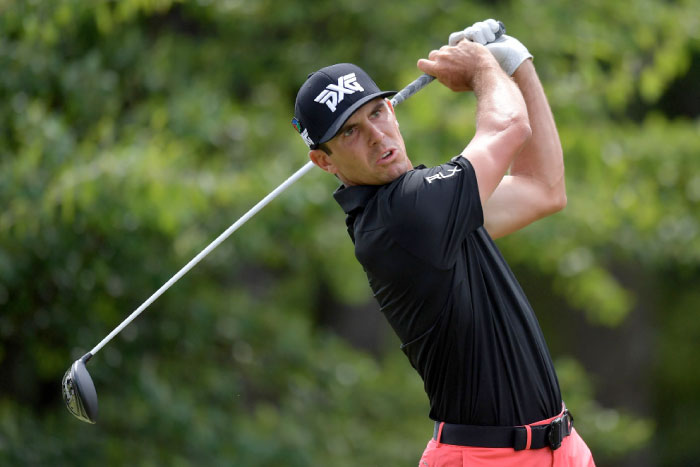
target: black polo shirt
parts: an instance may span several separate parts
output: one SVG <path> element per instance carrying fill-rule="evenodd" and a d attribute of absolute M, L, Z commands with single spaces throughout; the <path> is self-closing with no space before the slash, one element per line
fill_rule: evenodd
<path fill-rule="evenodd" d="M 402 342 L 402 349 L 422 378 L 430 403 L 430 417 L 434 420 L 460 424 L 513 426 L 525 424 L 555 416 L 561 409 L 560 389 L 550 355 L 536 317 L 522 289 L 483 225 L 483 216 L 475 173 L 469 161 L 461 156 L 434 168 L 417 167 L 387 185 L 340 187 L 333 195 L 347 214 L 348 231 L 355 245 L 355 254 L 365 271 L 380 308 Z"/>

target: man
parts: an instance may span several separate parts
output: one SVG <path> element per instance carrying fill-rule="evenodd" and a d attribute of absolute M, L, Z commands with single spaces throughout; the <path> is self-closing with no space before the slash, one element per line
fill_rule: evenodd
<path fill-rule="evenodd" d="M 333 195 L 346 213 L 348 230 L 380 308 L 401 340 L 401 347 L 423 380 L 436 428 L 419 464 L 424 467 L 461 465 L 538 466 L 593 466 L 591 453 L 573 428 L 571 416 L 563 406 L 554 367 L 536 318 L 521 288 L 492 240 L 517 230 L 566 206 L 562 151 L 552 114 L 526 48 L 508 35 L 489 45 L 499 25 L 488 19 L 452 36 L 451 45 L 433 51 L 417 65 L 454 92 L 473 91 L 477 98 L 476 133 L 458 157 L 437 167 L 412 167 L 394 112 L 386 96 L 363 70 L 351 64 L 337 64 L 312 73 L 298 92 L 293 123 L 309 147 L 311 161 L 343 182 Z"/>

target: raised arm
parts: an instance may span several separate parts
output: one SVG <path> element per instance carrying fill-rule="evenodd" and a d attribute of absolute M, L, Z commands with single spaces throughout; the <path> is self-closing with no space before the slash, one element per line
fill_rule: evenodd
<path fill-rule="evenodd" d="M 509 234 L 539 219 L 562 209 L 566 204 L 562 150 L 553 116 L 544 92 L 531 60 L 532 56 L 524 45 L 516 39 L 506 35 L 496 38 L 499 22 L 489 18 L 451 35 L 451 42 L 466 39 L 486 46 L 508 76 L 512 76 L 525 99 L 532 136 L 512 162 L 509 175 L 504 176 L 491 196 L 486 200 L 482 197 L 485 226 L 493 238 Z"/>
<path fill-rule="evenodd" d="M 499 185 L 505 173 L 531 134 L 525 102 L 521 93 L 517 86 L 502 70 L 489 51 L 482 45 L 468 41 L 462 41 L 454 47 L 445 46 L 438 51 L 431 51 L 428 60 L 420 59 L 417 66 L 423 71 L 435 77 L 453 91 L 464 91 L 473 90 L 477 99 L 476 134 L 461 154 L 471 162 L 476 174 L 482 206 L 484 206 Z"/>
<path fill-rule="evenodd" d="M 492 237 L 497 238 L 513 232 L 541 218 L 563 209 L 566 203 L 563 154 L 555 122 L 543 89 L 531 60 L 527 60 L 518 67 L 513 76 L 522 93 L 526 103 L 532 131 L 532 137 L 513 161 L 509 175 L 505 176 L 484 207 L 485 226 Z"/>

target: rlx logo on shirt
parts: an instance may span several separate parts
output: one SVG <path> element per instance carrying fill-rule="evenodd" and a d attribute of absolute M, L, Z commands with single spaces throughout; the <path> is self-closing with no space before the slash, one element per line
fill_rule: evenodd
<path fill-rule="evenodd" d="M 448 169 L 449 175 L 447 175 L 442 172 L 438 173 L 434 175 L 425 177 L 429 184 L 436 180 L 440 180 L 449 178 L 455 175 L 456 172 L 459 172 L 463 170 L 458 167 L 456 167 L 452 169 Z"/>
<path fill-rule="evenodd" d="M 333 84 L 329 84 L 314 100 L 316 102 L 327 105 L 331 112 L 335 112 L 337 104 L 343 100 L 345 94 L 352 94 L 357 91 L 363 92 L 364 88 L 357 82 L 355 72 L 339 77 L 337 85 Z"/>

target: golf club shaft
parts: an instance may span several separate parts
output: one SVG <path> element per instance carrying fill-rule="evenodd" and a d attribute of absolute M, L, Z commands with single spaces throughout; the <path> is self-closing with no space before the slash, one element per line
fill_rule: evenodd
<path fill-rule="evenodd" d="M 182 268 L 133 312 L 118 326 L 89 352 L 92 356 L 96 353 L 117 334 L 122 330 L 161 295 L 219 245 L 241 226 L 281 193 L 314 167 L 313 162 L 309 161 L 285 181 L 261 200 L 233 224 L 229 227 Z"/>
<path fill-rule="evenodd" d="M 424 73 L 404 88 L 394 96 L 391 100 L 392 106 L 396 107 L 400 104 L 405 100 L 413 95 L 422 89 L 427 85 L 433 81 L 436 78 Z"/>

